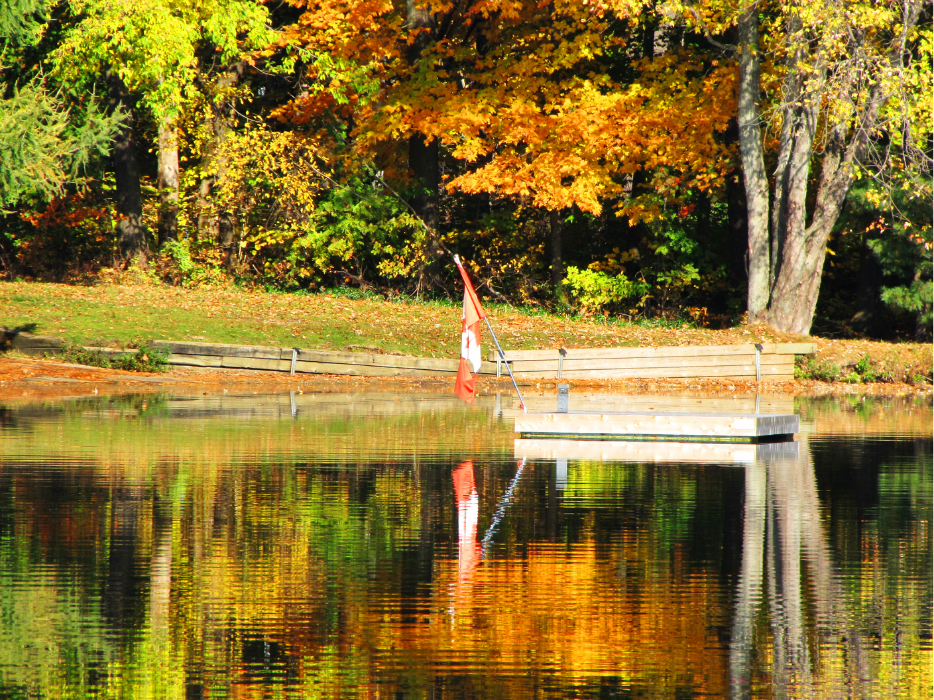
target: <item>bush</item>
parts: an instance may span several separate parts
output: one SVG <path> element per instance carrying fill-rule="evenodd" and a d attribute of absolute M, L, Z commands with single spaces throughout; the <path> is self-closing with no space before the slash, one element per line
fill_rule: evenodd
<path fill-rule="evenodd" d="M 841 369 L 839 365 L 828 360 L 818 361 L 810 357 L 800 357 L 796 359 L 795 372 L 795 379 L 804 380 L 814 380 L 828 382 L 832 382 L 839 378 L 841 373 Z"/>
<path fill-rule="evenodd" d="M 62 349 L 59 359 L 77 364 L 128 371 L 159 373 L 168 369 L 167 353 L 144 344 L 136 352 L 129 352 L 113 357 L 108 357 L 99 351 L 93 350 L 74 344 L 66 344 Z"/>
<path fill-rule="evenodd" d="M 649 286 L 644 282 L 628 280 L 622 272 L 614 277 L 603 272 L 590 269 L 581 270 L 574 266 L 568 266 L 564 283 L 567 287 L 579 306 L 582 313 L 589 314 L 602 310 L 606 307 L 619 305 L 627 299 L 633 299 L 646 295 Z"/>

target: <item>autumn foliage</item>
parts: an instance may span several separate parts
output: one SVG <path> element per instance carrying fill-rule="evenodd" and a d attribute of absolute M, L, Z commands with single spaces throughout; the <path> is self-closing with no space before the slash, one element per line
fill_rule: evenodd
<path fill-rule="evenodd" d="M 456 296 L 452 252 L 466 259 L 483 296 L 586 313 L 682 317 L 690 307 L 723 324 L 743 318 L 749 260 L 737 115 L 737 8 L 712 1 L 693 6 L 624 0 L 559 1 L 493 0 L 390 3 L 378 0 L 297 0 L 276 6 L 249 0 L 210 3 L 70 0 L 55 6 L 62 29 L 17 54 L 20 63 L 5 72 L 10 81 L 51 69 L 48 79 L 67 95 L 110 97 L 113 108 L 125 112 L 124 137 L 136 139 L 144 237 L 139 250 L 122 229 L 127 212 L 127 177 L 102 158 L 79 184 L 68 185 L 110 216 L 112 226 L 88 219 L 110 249 L 87 256 L 100 266 L 125 265 L 135 252 L 155 252 L 158 273 L 176 285 L 223 278 L 283 289 L 317 289 L 346 285 L 393 294 Z M 930 225 L 916 205 L 931 183 L 923 162 L 882 195 L 847 202 L 829 245 L 844 251 L 849 265 L 875 250 L 874 308 L 881 308 L 884 289 L 913 290 L 910 303 L 902 292 L 885 292 L 889 311 L 928 315 Z M 4 273 L 62 279 L 75 271 L 72 262 L 40 266 L 26 253 L 50 235 L 46 222 L 67 200 L 47 201 L 25 197 L 7 217 L 0 249 Z M 762 5 L 762 81 L 765 158 L 772 169 L 778 149 L 780 87 L 787 76 L 784 15 L 792 5 Z M 840 284 L 818 310 L 826 327 L 863 332 L 848 321 L 869 303 Z M 920 57 L 931 48 L 926 14 L 906 51 Z M 870 232 L 853 224 L 871 216 L 881 224 Z M 903 93 L 919 98 L 926 88 L 920 79 Z M 883 333 L 909 328 L 894 315 Z M 911 102 L 917 124 L 925 101 Z"/>

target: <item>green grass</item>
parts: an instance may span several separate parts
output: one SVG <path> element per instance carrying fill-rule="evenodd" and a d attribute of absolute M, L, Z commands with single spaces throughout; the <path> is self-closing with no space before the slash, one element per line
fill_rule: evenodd
<path fill-rule="evenodd" d="M 151 283 L 143 284 L 80 286 L 17 281 L 0 283 L 0 326 L 12 328 L 34 325 L 35 334 L 60 337 L 74 345 L 135 349 L 158 339 L 333 350 L 366 350 L 418 356 L 456 358 L 460 353 L 461 301 L 441 299 L 417 300 L 400 295 L 391 299 L 345 287 L 316 293 L 261 292 L 233 288 L 183 288 Z M 504 350 L 559 348 L 640 347 L 797 341 L 758 325 L 717 330 L 698 328 L 694 322 L 657 319 L 631 321 L 609 317 L 582 318 L 565 314 L 551 314 L 540 308 L 518 308 L 482 300 Z M 835 356 L 803 359 L 796 370 L 799 377 L 828 381 L 912 381 L 931 384 L 931 353 L 929 344 L 871 344 L 871 356 L 846 354 L 846 341 L 834 341 Z M 485 354 L 493 344 L 485 327 L 481 339 Z"/>
<path fill-rule="evenodd" d="M 340 350 L 374 348 L 384 352 L 437 357 L 456 355 L 460 344 L 461 303 L 443 299 L 419 300 L 401 297 L 389 299 L 343 287 L 314 294 L 257 293 L 234 289 L 185 289 L 155 285 L 81 287 L 35 283 L 0 283 L 0 325 L 12 327 L 36 323 L 35 334 L 63 337 L 68 343 L 106 347 L 138 347 L 154 340 L 179 340 Z M 534 349 L 559 345 L 574 346 L 640 345 L 640 339 L 626 335 L 628 328 L 668 328 L 668 324 L 612 324 L 602 316 L 595 319 L 550 314 L 539 308 L 517 308 L 490 302 L 486 307 L 502 345 L 511 349 Z M 483 328 L 484 343 L 490 339 Z"/>

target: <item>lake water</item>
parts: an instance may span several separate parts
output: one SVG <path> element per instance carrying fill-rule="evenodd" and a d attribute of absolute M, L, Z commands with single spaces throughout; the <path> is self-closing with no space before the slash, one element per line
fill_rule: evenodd
<path fill-rule="evenodd" d="M 473 408 L 442 394 L 319 394 L 264 396 L 139 396 L 0 405 L 0 698 L 519 698 L 932 697 L 932 413 L 930 399 L 765 399 L 759 410 L 799 412 L 803 426 L 793 450 L 781 452 L 644 444 L 626 457 L 514 443 L 510 397 L 480 397 Z M 723 399 L 572 396 L 572 406 L 723 409 Z M 544 408 L 555 396 L 532 397 Z"/>

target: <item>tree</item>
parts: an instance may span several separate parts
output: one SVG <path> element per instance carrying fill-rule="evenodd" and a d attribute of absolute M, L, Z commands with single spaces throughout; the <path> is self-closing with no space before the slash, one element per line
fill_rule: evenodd
<path fill-rule="evenodd" d="M 715 136 L 729 126 L 733 106 L 720 95 L 733 89 L 730 67 L 709 63 L 689 49 L 642 61 L 645 36 L 656 32 L 644 30 L 639 3 L 606 4 L 501 2 L 425 8 L 406 5 L 406 13 L 391 5 L 336 0 L 309 3 L 301 20 L 285 32 L 280 42 L 303 55 L 305 63 L 297 97 L 275 114 L 295 128 L 341 134 L 356 157 L 378 161 L 389 177 L 408 169 L 418 192 L 414 207 L 431 228 L 437 228 L 438 210 L 432 204 L 439 173 L 444 186 L 438 196 L 484 196 L 491 202 L 516 201 L 539 210 L 540 241 L 551 243 L 552 286 L 560 299 L 563 262 L 559 219 L 575 211 L 598 217 L 606 205 L 636 222 L 658 218 L 660 208 L 674 204 L 678 188 L 707 190 L 722 183 L 732 150 Z M 633 177 L 644 170 L 647 189 L 658 195 L 651 201 L 633 190 Z M 396 165 L 407 154 L 407 168 Z M 626 81 L 612 76 L 627 71 Z"/>
<path fill-rule="evenodd" d="M 740 136 L 748 214 L 748 319 L 765 320 L 778 330 L 807 335 L 812 325 L 828 238 L 840 213 L 851 182 L 874 145 L 881 144 L 886 155 L 881 169 L 911 166 L 929 173 L 931 160 L 916 144 L 925 143 L 931 126 L 923 120 L 923 85 L 930 85 L 930 28 L 917 29 L 923 4 L 918 0 L 900 2 L 816 3 L 784 2 L 772 8 L 758 2 L 744 3 L 738 16 L 739 110 Z M 769 110 L 760 84 L 763 62 L 782 79 Z M 770 123 L 778 133 L 774 175 L 770 183 L 765 164 L 771 156 L 766 147 Z"/>
<path fill-rule="evenodd" d="M 147 247 L 141 221 L 142 207 L 134 128 L 135 113 L 139 107 L 150 111 L 158 126 L 159 171 L 158 178 L 162 200 L 160 210 L 160 242 L 175 237 L 177 231 L 179 140 L 175 124 L 196 89 L 198 49 L 207 43 L 224 66 L 241 57 L 245 49 L 261 47 L 271 40 L 265 8 L 253 0 L 216 0 L 207 3 L 176 0 L 106 2 L 102 0 L 70 0 L 71 10 L 76 19 L 54 57 L 58 76 L 75 91 L 89 88 L 103 75 L 113 107 L 121 106 L 126 116 L 112 152 L 116 180 L 119 241 L 125 257 L 145 256 Z"/>
<path fill-rule="evenodd" d="M 80 182 L 82 170 L 93 156 L 101 154 L 116 131 L 115 119 L 101 114 L 94 94 L 83 96 L 83 109 L 66 107 L 58 94 L 49 91 L 42 76 L 34 75 L 21 84 L 9 86 L 11 93 L 5 100 L 0 91 L 0 208 L 14 205 L 24 198 L 32 196 L 47 198 L 60 194 L 65 184 Z M 4 37 L 0 63 L 0 75 L 8 79 L 3 65 L 4 59 L 14 59 L 19 47 L 35 45 L 41 37 L 44 29 L 43 13 L 46 9 L 46 0 L 16 0 L 0 9 L 0 37 Z"/>

